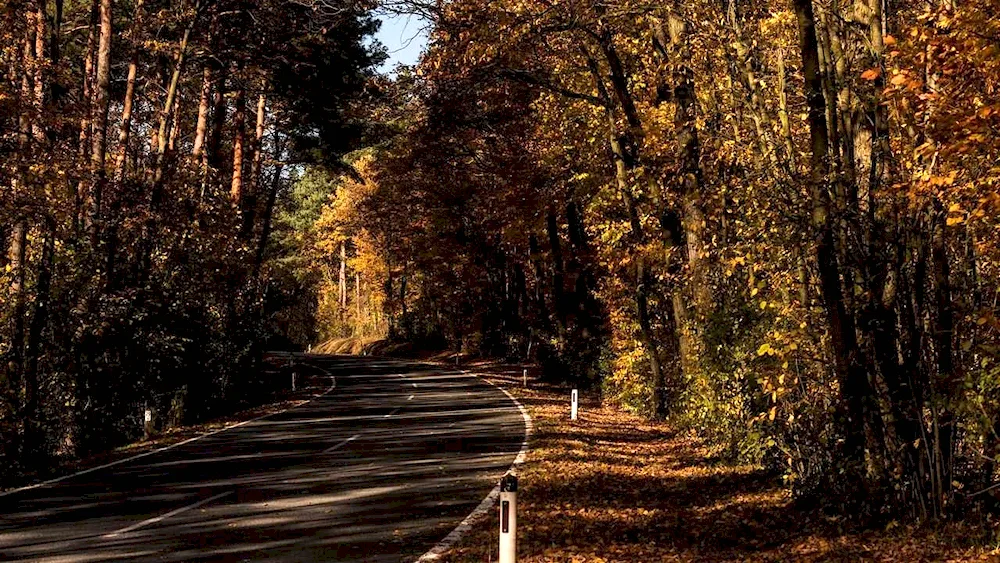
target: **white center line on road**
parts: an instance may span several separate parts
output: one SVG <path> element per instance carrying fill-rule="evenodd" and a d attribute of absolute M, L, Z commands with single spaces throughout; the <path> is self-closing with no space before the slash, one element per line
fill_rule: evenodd
<path fill-rule="evenodd" d="M 102 536 L 104 538 L 113 538 L 121 535 L 167 519 L 187 511 L 192 510 L 227 496 L 233 494 L 233 491 L 228 491 L 214 496 L 174 510 L 159 516 L 148 519 L 133 525 Z"/>
<path fill-rule="evenodd" d="M 390 413 L 383 416 L 383 418 L 388 418 L 395 414 L 401 410 L 400 408 L 396 408 L 391 412 Z"/>
<path fill-rule="evenodd" d="M 360 437 L 360 434 L 357 434 L 325 450 L 323 453 L 329 453 L 339 449 Z"/>

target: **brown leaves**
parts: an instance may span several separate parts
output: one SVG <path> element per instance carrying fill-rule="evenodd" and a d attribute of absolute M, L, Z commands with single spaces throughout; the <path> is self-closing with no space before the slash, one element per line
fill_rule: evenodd
<path fill-rule="evenodd" d="M 537 429 L 526 465 L 521 473 L 519 504 L 519 561 L 526 563 L 559 562 L 597 563 L 606 562 L 823 561 L 832 560 L 973 560 L 982 553 L 950 546 L 964 532 L 957 527 L 928 539 L 918 530 L 844 534 L 816 515 L 796 510 L 776 480 L 749 466 L 717 464 L 702 443 L 663 424 L 652 423 L 581 397 L 581 420 L 576 424 L 568 421 L 567 389 L 524 390 L 515 378 L 493 379 L 508 388 L 529 408 Z M 489 517 L 442 560 L 453 563 L 477 563 L 496 560 L 496 521 Z"/>
<path fill-rule="evenodd" d="M 878 67 L 874 67 L 865 71 L 860 75 L 863 80 L 872 81 L 877 80 L 882 74 L 882 70 Z"/>

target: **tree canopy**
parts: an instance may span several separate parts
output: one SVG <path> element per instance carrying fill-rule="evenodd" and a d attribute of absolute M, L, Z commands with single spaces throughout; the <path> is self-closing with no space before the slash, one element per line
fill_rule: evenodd
<path fill-rule="evenodd" d="M 863 517 L 905 512 L 926 519 L 978 510 L 996 476 L 998 420 L 997 311 L 997 26 L 994 2 L 970 3 L 795 0 L 788 2 L 554 2 L 457 0 L 435 6 L 432 46 L 415 72 L 395 85 L 408 110 L 392 118 L 399 134 L 364 154 L 357 177 L 345 179 L 317 223 L 319 255 L 332 256 L 325 241 L 345 242 L 350 267 L 386 318 L 382 331 L 396 338 L 461 347 L 470 353 L 540 361 L 549 377 L 600 387 L 603 398 L 652 417 L 668 417 L 714 439 L 730 453 L 781 472 L 793 493 Z M 358 334 L 349 302 L 330 302 L 339 315 L 327 334 Z"/>
<path fill-rule="evenodd" d="M 903 514 L 929 520 L 993 509 L 1000 441 L 998 146 L 1000 53 L 996 0 L 912 2 L 809 0 L 701 2 L 472 0 L 382 2 L 381 10 L 417 13 L 432 25 L 431 43 L 421 63 L 390 78 L 372 74 L 383 55 L 365 39 L 376 29 L 372 4 L 347 0 L 34 0 L 4 4 L 0 72 L 0 297 L 4 339 L 0 345 L 0 458 L 28 465 L 39 456 L 96 448 L 112 428 L 117 440 L 134 433 L 141 404 L 167 410 L 179 393 L 201 414 L 264 390 L 268 383 L 246 376 L 264 348 L 307 344 L 319 337 L 385 338 L 475 354 L 538 362 L 547 377 L 598 389 L 606 402 L 701 433 L 730 455 L 780 473 L 792 494 L 865 519 Z"/>

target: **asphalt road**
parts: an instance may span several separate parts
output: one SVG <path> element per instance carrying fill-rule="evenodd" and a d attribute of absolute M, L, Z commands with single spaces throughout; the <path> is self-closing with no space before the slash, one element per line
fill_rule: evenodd
<path fill-rule="evenodd" d="M 332 373 L 337 387 L 311 403 L 175 448 L 46 486 L 0 497 L 0 562 L 77 563 L 103 561 L 199 562 L 204 561 L 357 562 L 411 562 L 439 541 L 481 502 L 516 457 L 524 437 L 524 423 L 516 406 L 499 390 L 471 376 L 427 366 L 377 359 L 309 356 L 307 361 Z"/>

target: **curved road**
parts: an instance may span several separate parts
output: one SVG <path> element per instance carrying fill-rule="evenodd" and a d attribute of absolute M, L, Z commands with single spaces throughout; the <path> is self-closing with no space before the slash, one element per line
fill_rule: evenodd
<path fill-rule="evenodd" d="M 162 452 L 41 487 L 0 496 L 0 561 L 47 563 L 78 563 L 102 561 L 196 562 L 200 561 L 361 562 L 413 561 L 439 541 L 481 502 L 516 457 L 524 438 L 524 422 L 516 406 L 501 391 L 471 376 L 424 365 L 364 358 L 306 356 L 306 361 L 333 374 L 337 388 L 305 405 Z"/>

